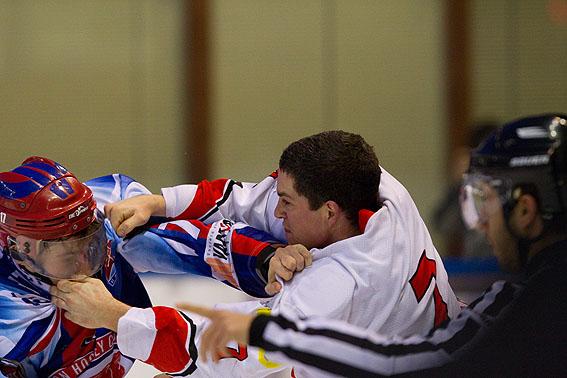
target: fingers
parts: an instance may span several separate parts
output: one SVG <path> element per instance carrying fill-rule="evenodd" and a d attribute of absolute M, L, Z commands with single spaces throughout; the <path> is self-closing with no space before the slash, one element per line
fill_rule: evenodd
<path fill-rule="evenodd" d="M 209 358 L 214 362 L 218 362 L 221 358 L 231 356 L 226 347 L 226 345 L 232 336 L 228 330 L 225 317 L 223 315 L 225 312 L 188 303 L 177 303 L 176 307 L 183 310 L 209 318 L 211 321 L 200 337 L 199 344 L 199 353 L 200 357 L 203 361 L 207 361 Z"/>
<path fill-rule="evenodd" d="M 70 280 L 74 282 L 85 282 L 89 279 L 92 279 L 92 277 L 87 276 L 83 274 L 80 274 L 73 276 Z"/>
<path fill-rule="evenodd" d="M 298 244 L 279 248 L 277 249 L 275 254 L 270 261 L 270 265 L 268 275 L 268 284 L 275 282 L 275 277 L 276 275 L 287 281 L 291 279 L 295 272 L 301 271 L 306 267 L 312 265 L 312 258 L 311 253 L 303 246 Z"/>
<path fill-rule="evenodd" d="M 119 236 L 123 237 L 132 231 L 135 227 L 143 225 L 147 222 L 151 215 L 161 216 L 165 216 L 165 201 L 162 195 L 139 195 L 111 204 L 107 204 L 104 208 L 106 216 L 110 221 L 112 226 Z"/>
<path fill-rule="evenodd" d="M 230 339 L 224 327 L 211 323 L 203 333 L 201 337 L 199 351 L 200 357 L 203 361 L 207 361 L 210 358 L 213 362 L 217 362 L 224 357 L 229 357 L 231 355 L 226 346 L 226 345 Z"/>
<path fill-rule="evenodd" d="M 134 208 L 132 208 L 125 204 L 119 202 L 115 204 L 107 204 L 104 208 L 106 217 L 109 219 L 113 228 L 120 237 L 124 237 L 137 226 L 145 223 L 144 219 L 140 220 Z"/>
<path fill-rule="evenodd" d="M 73 289 L 76 285 L 78 283 L 71 280 L 61 280 L 57 282 L 57 285 L 52 287 L 52 289 L 57 290 L 62 293 L 68 293 L 72 292 Z"/>
<path fill-rule="evenodd" d="M 222 342 L 222 333 L 223 335 L 222 327 L 215 326 L 215 321 L 218 321 L 219 317 L 219 311 L 214 309 L 187 303 L 177 303 L 176 307 L 183 310 L 209 318 L 211 322 L 201 336 L 199 350 L 200 357 L 203 361 L 207 361 L 210 355 L 211 359 L 216 362 L 227 353 Z"/>
<path fill-rule="evenodd" d="M 274 256 L 270 262 L 269 269 L 268 280 L 268 284 L 276 281 L 275 275 L 280 277 L 286 281 L 289 281 L 293 276 L 293 270 L 287 268 L 282 264 L 281 259 Z"/>
<path fill-rule="evenodd" d="M 288 269 L 293 270 L 292 266 L 293 262 L 289 265 L 285 263 L 286 262 L 290 263 L 290 258 L 294 260 L 296 266 L 295 271 L 301 271 L 306 267 L 312 265 L 312 255 L 303 245 L 298 244 L 285 247 L 282 251 L 287 253 L 287 257 L 283 263 Z"/>
<path fill-rule="evenodd" d="M 282 288 L 282 287 L 280 283 L 276 281 L 270 283 L 265 286 L 265 290 L 268 295 L 272 296 L 280 292 Z"/>
<path fill-rule="evenodd" d="M 296 271 L 300 271 L 304 269 L 303 259 L 300 254 L 290 248 L 287 252 L 288 254 L 280 257 L 280 262 L 283 267 L 288 270 L 292 272 Z"/>
<path fill-rule="evenodd" d="M 195 313 L 196 314 L 207 317 L 207 318 L 211 318 L 215 315 L 216 311 L 212 309 L 192 304 L 188 303 L 177 303 L 176 306 L 177 308 Z"/>
<path fill-rule="evenodd" d="M 108 204 L 104 205 L 104 213 L 107 219 L 112 219 L 112 212 L 115 206 L 115 205 L 111 203 L 112 204 Z"/>
<path fill-rule="evenodd" d="M 66 302 L 60 297 L 54 296 L 54 294 L 52 294 L 51 302 L 57 307 L 66 310 L 68 310 Z"/>
<path fill-rule="evenodd" d="M 302 245 L 297 244 L 299 245 L 294 245 L 295 248 L 296 246 L 296 251 L 303 257 L 304 261 L 304 267 L 308 267 L 312 265 L 313 257 L 309 250 L 305 247 Z"/>
<path fill-rule="evenodd" d="M 67 311 L 68 312 L 63 313 L 63 316 L 68 320 L 76 324 L 80 324 L 80 323 L 77 317 L 71 312 Z"/>
<path fill-rule="evenodd" d="M 114 203 L 115 204 L 108 204 L 104 206 L 105 217 L 109 219 L 114 230 L 118 230 L 118 229 L 121 224 L 127 217 L 124 216 L 123 211 L 120 211 L 118 204 Z"/>
<path fill-rule="evenodd" d="M 115 228 L 117 233 L 120 237 L 124 237 L 130 233 L 134 228 L 145 223 L 145 220 L 141 219 L 141 217 L 132 212 L 133 213 L 123 214 L 130 217 L 124 220 L 123 220 L 121 224 Z"/>

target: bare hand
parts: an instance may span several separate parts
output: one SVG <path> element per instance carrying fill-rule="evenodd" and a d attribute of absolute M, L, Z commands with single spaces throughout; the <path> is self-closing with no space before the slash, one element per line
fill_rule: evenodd
<path fill-rule="evenodd" d="M 128 311 L 130 307 L 120 302 L 114 298 L 99 279 L 88 277 L 70 280 L 60 280 L 56 286 L 52 286 L 50 290 L 52 297 L 52 303 L 66 311 L 65 317 L 75 323 L 86 328 L 106 328 L 115 331 L 117 330 L 118 319 Z"/>
<path fill-rule="evenodd" d="M 218 362 L 221 357 L 230 356 L 226 346 L 229 341 L 233 340 L 241 344 L 247 344 L 249 339 L 249 332 L 251 324 L 256 315 L 254 314 L 245 314 L 221 310 L 217 310 L 203 307 L 187 303 L 179 303 L 177 307 L 208 318 L 212 321 L 203 333 L 200 340 L 199 354 L 205 362 L 210 354 L 214 362 Z"/>
<path fill-rule="evenodd" d="M 106 216 L 110 221 L 115 231 L 120 237 L 124 237 L 136 227 L 146 224 L 152 215 L 159 216 L 165 216 L 165 201 L 162 195 L 141 195 L 129 198 L 118 202 L 105 205 L 104 209 Z"/>
<path fill-rule="evenodd" d="M 291 280 L 295 272 L 299 272 L 312 264 L 312 254 L 302 245 L 297 244 L 279 248 L 278 248 L 269 263 L 268 280 L 265 290 L 269 295 L 273 295 L 277 293 L 281 290 L 281 284 L 276 279 L 276 275 L 287 281 Z"/>

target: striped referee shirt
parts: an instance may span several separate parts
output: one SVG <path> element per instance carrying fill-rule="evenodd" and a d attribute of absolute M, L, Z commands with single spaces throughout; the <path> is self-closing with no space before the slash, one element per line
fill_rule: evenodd
<path fill-rule="evenodd" d="M 553 245 L 536 255 L 529 264 L 527 278 L 521 282 L 513 283 L 502 281 L 496 282 L 479 298 L 466 308 L 454 319 L 446 322 L 426 335 L 406 338 L 384 337 L 348 324 L 324 319 L 308 319 L 293 321 L 282 316 L 259 316 L 253 321 L 250 332 L 250 344 L 268 350 L 272 359 L 302 366 L 314 376 L 359 376 L 363 377 L 429 373 L 435 375 L 458 374 L 462 376 L 513 376 L 519 374 L 523 376 L 567 376 L 567 241 Z"/>

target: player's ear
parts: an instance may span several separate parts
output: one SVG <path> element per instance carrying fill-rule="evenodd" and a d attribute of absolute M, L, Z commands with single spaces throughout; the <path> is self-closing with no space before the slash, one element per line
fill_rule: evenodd
<path fill-rule="evenodd" d="M 543 226 L 543 222 L 539 214 L 537 201 L 531 194 L 522 194 L 518 199 L 513 213 L 515 220 L 516 227 L 517 227 L 521 234 L 528 238 L 532 238 L 540 234 Z"/>
<path fill-rule="evenodd" d="M 338 216 L 342 213 L 342 209 L 335 201 L 329 200 L 324 203 L 325 216 L 326 216 L 328 220 L 332 221 L 336 220 Z"/>

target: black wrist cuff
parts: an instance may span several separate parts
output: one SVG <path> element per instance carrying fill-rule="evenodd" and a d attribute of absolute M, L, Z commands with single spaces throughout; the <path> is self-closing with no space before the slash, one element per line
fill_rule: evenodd
<path fill-rule="evenodd" d="M 268 278 L 269 265 L 271 258 L 275 255 L 276 248 L 270 245 L 266 247 L 257 255 L 256 260 L 256 271 L 258 275 L 264 282 L 266 285 Z"/>

